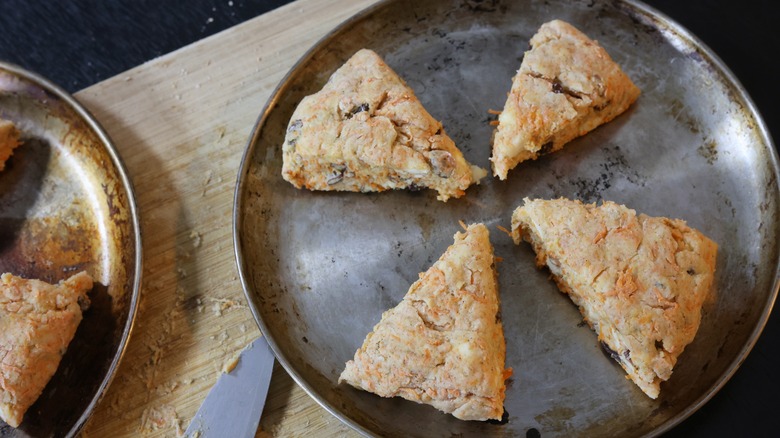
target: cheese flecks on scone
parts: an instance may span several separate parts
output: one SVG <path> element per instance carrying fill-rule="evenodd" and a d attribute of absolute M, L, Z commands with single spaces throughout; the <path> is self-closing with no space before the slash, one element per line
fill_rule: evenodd
<path fill-rule="evenodd" d="M 531 47 L 525 54 L 519 70 L 513 79 L 511 89 L 503 110 L 500 114 L 493 141 L 492 162 L 494 174 L 502 180 L 506 179 L 507 173 L 519 163 L 560 149 L 568 142 L 611 120 L 623 112 L 638 98 L 640 91 L 598 43 L 592 40 L 568 23 L 559 20 L 555 20 L 542 25 L 530 41 Z"/>
<path fill-rule="evenodd" d="M 517 245 L 522 240 L 530 242 L 536 253 L 538 267 L 547 266 L 560 289 L 569 295 L 611 356 L 624 368 L 630 378 L 652 399 L 659 395 L 661 382 L 669 379 L 680 354 L 694 338 L 701 320 L 701 309 L 713 283 L 718 245 L 681 220 L 647 216 L 609 201 L 597 206 L 561 198 L 554 200 L 526 200 L 512 215 L 512 236 Z"/>
<path fill-rule="evenodd" d="M 55 285 L 37 280 L 20 278 L 7 273 L 0 276 L 0 418 L 13 427 L 18 427 L 26 411 L 37 399 L 57 369 L 82 319 L 82 312 L 89 304 L 87 293 L 93 287 L 93 280 L 87 273 L 81 272 Z"/>
<path fill-rule="evenodd" d="M 346 366 L 338 381 L 386 397 L 398 396 L 408 400 L 431 405 L 462 420 L 501 419 L 505 394 L 505 381 L 511 374 L 511 369 L 505 369 L 505 343 L 502 324 L 499 320 L 499 303 L 495 262 L 487 228 L 482 224 L 475 224 L 454 236 L 455 241 L 434 265 L 420 276 L 397 306 L 387 311 Z"/>
<path fill-rule="evenodd" d="M 19 137 L 20 133 L 11 121 L 0 119 L 0 171 L 4 170 L 6 162 L 11 156 L 13 154 L 13 150 L 20 144 Z"/>
<path fill-rule="evenodd" d="M 283 147 L 283 178 L 298 188 L 304 187 L 308 189 L 367 192 L 394 189 L 417 189 L 425 187 L 436 190 L 441 201 L 462 196 L 467 188 L 485 175 L 486 171 L 468 163 L 440 123 L 425 110 L 411 88 L 373 51 L 362 48 L 332 75 L 321 91 L 304 98 L 294 112 L 288 126 Z"/>

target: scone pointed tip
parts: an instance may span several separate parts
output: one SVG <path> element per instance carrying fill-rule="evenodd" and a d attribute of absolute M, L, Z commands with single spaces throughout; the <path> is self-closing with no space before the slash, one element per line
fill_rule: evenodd
<path fill-rule="evenodd" d="M 511 89 L 503 110 L 498 117 L 498 125 L 494 133 L 491 159 L 495 175 L 504 181 L 510 171 L 523 161 L 536 159 L 543 155 L 558 151 L 574 138 L 584 135 L 599 126 L 610 121 L 627 110 L 639 96 L 640 90 L 601 46 L 573 26 L 561 20 L 554 20 L 542 25 L 537 33 L 531 38 L 531 49 L 525 53 L 519 70 L 512 80 Z"/>

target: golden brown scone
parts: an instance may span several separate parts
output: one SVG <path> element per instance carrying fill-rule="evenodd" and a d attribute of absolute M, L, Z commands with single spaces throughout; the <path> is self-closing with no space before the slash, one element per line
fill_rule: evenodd
<path fill-rule="evenodd" d="M 511 369 L 505 369 L 505 342 L 501 323 L 498 319 L 499 306 L 495 262 L 487 228 L 482 224 L 475 224 L 454 236 L 455 241 L 432 267 L 420 275 L 400 304 L 384 313 L 381 320 L 368 335 L 352 360 L 348 361 L 339 381 L 385 397 L 399 396 L 412 401 L 429 404 L 462 420 L 501 419 L 505 394 L 505 381 L 511 374 Z"/>
<path fill-rule="evenodd" d="M 20 278 L 7 273 L 0 276 L 0 418 L 13 427 L 18 427 L 26 411 L 37 399 L 55 372 L 82 319 L 82 309 L 90 305 L 86 294 L 93 286 L 92 278 L 84 271 L 54 285 L 38 280 Z"/>
<path fill-rule="evenodd" d="M 680 354 L 694 338 L 700 323 L 702 305 L 713 283 L 718 245 L 681 220 L 637 215 L 634 210 L 611 202 L 605 202 L 599 206 L 561 198 L 554 200 L 525 200 L 524 205 L 516 209 L 512 217 L 512 236 L 517 245 L 522 240 L 530 242 L 536 253 L 538 267 L 547 265 L 560 289 L 570 296 L 612 357 L 624 368 L 630 378 L 649 396 L 655 399 L 659 394 L 661 381 L 668 380 Z"/>
<path fill-rule="evenodd" d="M 441 201 L 462 196 L 465 190 L 486 174 L 484 170 L 469 164 L 442 127 L 424 108 L 413 92 L 395 72 L 373 51 L 362 48 L 332 75 L 321 91 L 304 98 L 294 112 L 289 123 L 283 148 L 283 178 L 298 188 L 304 187 L 313 190 L 330 190 L 366 192 L 393 189 L 417 189 L 425 187 L 436 190 Z"/>
<path fill-rule="evenodd" d="M 568 23 L 559 20 L 555 20 L 542 25 L 537 34 L 532 37 L 530 50 L 525 53 L 521 66 L 513 80 L 510 92 L 503 110 L 498 118 L 498 124 L 493 141 L 492 161 L 494 174 L 502 180 L 506 179 L 507 173 L 519 163 L 560 149 L 568 142 L 611 120 L 623 112 L 638 98 L 640 91 L 623 72 L 602 47 Z"/>
<path fill-rule="evenodd" d="M 13 150 L 20 144 L 19 139 L 19 132 L 11 121 L 0 119 L 0 171 L 4 170 L 6 161 L 8 160 L 13 153 Z"/>

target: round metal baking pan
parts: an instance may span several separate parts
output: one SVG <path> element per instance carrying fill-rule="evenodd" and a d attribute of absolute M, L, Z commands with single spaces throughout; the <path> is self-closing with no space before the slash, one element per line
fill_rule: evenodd
<path fill-rule="evenodd" d="M 91 303 L 56 372 L 36 402 L 27 412 L 20 427 L 15 429 L 0 421 L 0 437 L 56 437 L 77 435 L 108 388 L 122 357 L 133 326 L 140 288 L 141 262 L 141 241 L 138 215 L 131 183 L 114 145 L 95 119 L 68 93 L 40 76 L 13 65 L 0 62 L 0 117 L 13 121 L 21 131 L 22 145 L 17 148 L 0 175 L 0 271 L 27 278 L 35 278 L 54 283 L 82 270 L 89 271 L 96 283 L 89 295 Z"/>
<path fill-rule="evenodd" d="M 286 371 L 321 405 L 362 434 L 388 436 L 524 436 L 533 428 L 544 436 L 654 436 L 669 430 L 709 400 L 736 371 L 760 335 L 776 298 L 780 268 L 778 158 L 765 126 L 749 97 L 725 65 L 692 34 L 653 9 L 634 1 L 521 1 L 397 0 L 381 2 L 344 23 L 312 48 L 285 77 L 267 103 L 250 138 L 238 176 L 234 210 L 234 242 L 241 281 L 257 322 Z M 329 193 L 297 190 L 281 178 L 281 147 L 290 115 L 303 97 L 319 90 L 333 72 L 362 46 L 375 50 L 411 86 L 430 113 L 439 120 L 470 162 L 489 169 L 491 133 L 489 109 L 500 110 L 529 40 L 542 23 L 556 18 L 568 21 L 599 42 L 643 91 L 635 106 L 615 120 L 570 143 L 564 150 L 518 166 L 505 182 L 489 177 L 460 199 L 438 203 L 433 192 Z M 657 400 L 651 400 L 626 378 L 621 368 L 602 352 L 595 334 L 583 323 L 579 312 L 536 265 L 530 245 L 515 246 L 496 226 L 509 228 L 511 212 L 527 197 L 553 198 L 560 196 L 591 202 L 609 199 L 650 215 L 682 218 L 720 244 L 713 298 L 705 304 L 699 335 L 683 354 Z M 426 270 L 451 242 L 459 221 L 487 223 L 496 254 L 504 260 L 498 267 L 508 365 L 514 369 L 505 404 L 508 420 L 502 424 L 460 421 L 429 407 L 397 399 L 385 399 L 336 383 L 341 370 L 384 311 L 397 304 L 420 272 Z"/>

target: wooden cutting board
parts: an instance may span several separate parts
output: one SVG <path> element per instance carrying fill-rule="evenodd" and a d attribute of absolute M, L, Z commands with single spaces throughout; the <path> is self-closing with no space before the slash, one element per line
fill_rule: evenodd
<path fill-rule="evenodd" d="M 133 181 L 141 217 L 144 263 L 141 299 L 135 326 L 117 375 L 84 431 L 83 436 L 175 436 L 182 433 L 226 364 L 260 333 L 246 304 L 235 264 L 232 240 L 232 212 L 234 189 L 240 161 L 252 129 L 268 97 L 290 68 L 313 44 L 340 23 L 376 1 L 372 0 L 299 0 L 76 93 L 75 97 L 95 115 L 114 141 Z M 356 434 L 313 401 L 277 363 L 258 436 L 343 436 Z"/>

